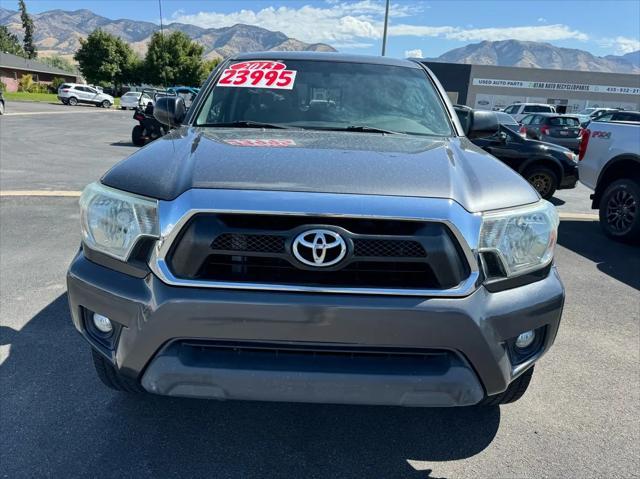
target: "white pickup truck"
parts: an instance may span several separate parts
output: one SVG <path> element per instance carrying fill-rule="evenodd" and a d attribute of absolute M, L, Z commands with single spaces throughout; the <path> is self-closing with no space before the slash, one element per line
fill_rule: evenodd
<path fill-rule="evenodd" d="M 640 124 L 628 122 L 595 122 L 590 123 L 584 132 L 579 154 L 579 176 L 582 183 L 593 190 L 592 201 L 592 208 L 599 209 L 600 223 L 604 231 L 609 237 L 623 241 L 640 241 Z"/>

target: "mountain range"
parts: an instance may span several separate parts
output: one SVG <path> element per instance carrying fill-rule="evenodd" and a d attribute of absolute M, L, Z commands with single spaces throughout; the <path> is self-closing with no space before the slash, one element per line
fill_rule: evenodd
<path fill-rule="evenodd" d="M 150 22 L 122 19 L 114 20 L 95 14 L 89 10 L 83 9 L 74 11 L 54 10 L 32 15 L 35 27 L 35 43 L 41 56 L 56 54 L 71 58 L 80 45 L 80 39 L 88 36 L 97 27 L 122 38 L 139 54 L 144 54 L 151 35 L 159 29 L 158 25 Z M 165 26 L 165 31 L 170 32 L 176 30 L 182 31 L 205 47 L 205 58 L 219 58 L 246 51 L 263 51 L 267 50 L 282 51 L 302 50 L 309 51 L 336 51 L 333 47 L 322 43 L 310 44 L 289 37 L 281 32 L 276 32 L 254 26 L 239 24 L 230 27 L 216 28 L 203 28 L 193 25 L 177 23 L 172 23 Z M 21 40 L 23 33 L 19 12 L 0 8 L 0 24 L 4 25 Z"/>
<path fill-rule="evenodd" d="M 619 56 L 611 55 L 604 57 L 599 57 L 583 50 L 558 47 L 548 43 L 512 40 L 502 41 L 484 41 L 451 50 L 437 57 L 428 60 L 442 62 L 487 65 L 509 66 L 587 71 L 626 73 L 640 73 L 640 51 L 634 52 Z"/>
<path fill-rule="evenodd" d="M 584 50 L 559 47 L 547 43 L 511 40 L 498 41 L 484 41 L 451 50 L 429 61 L 491 65 L 528 67 L 622 73 L 640 73 L 640 51 L 619 56 L 613 55 L 598 57 Z M 89 35 L 94 29 L 99 28 L 122 38 L 140 54 L 144 54 L 151 35 L 158 30 L 158 25 L 150 22 L 121 19 L 113 20 L 96 14 L 86 9 L 72 11 L 54 10 L 32 15 L 35 26 L 35 42 L 41 56 L 56 54 L 71 58 L 80 45 L 80 39 Z M 204 28 L 189 24 L 171 23 L 166 26 L 167 31 L 180 30 L 204 46 L 206 59 L 224 57 L 240 52 L 273 50 L 278 51 L 336 51 L 332 46 L 322 43 L 309 44 L 287 36 L 283 33 L 243 24 L 220 28 Z M 0 8 L 0 24 L 5 25 L 22 40 L 23 34 L 19 12 Z"/>

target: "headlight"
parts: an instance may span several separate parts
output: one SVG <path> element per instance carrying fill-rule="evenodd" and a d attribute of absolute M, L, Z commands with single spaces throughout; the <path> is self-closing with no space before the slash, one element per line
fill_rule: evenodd
<path fill-rule="evenodd" d="M 98 183 L 92 183 L 85 188 L 80 199 L 81 219 L 82 234 L 84 243 L 90 248 L 123 261 L 127 260 L 138 239 L 145 236 L 158 237 L 157 201 L 107 187 Z"/>
<path fill-rule="evenodd" d="M 552 261 L 556 242 L 559 219 L 556 209 L 551 203 L 542 200 L 534 205 L 507 210 L 484 213 L 483 218 L 479 243 L 479 252 L 495 253 L 498 257 L 507 277 L 517 276 L 544 267 Z"/>
<path fill-rule="evenodd" d="M 571 161 L 577 163 L 578 161 L 578 155 L 570 151 L 563 151 L 563 154 Z"/>

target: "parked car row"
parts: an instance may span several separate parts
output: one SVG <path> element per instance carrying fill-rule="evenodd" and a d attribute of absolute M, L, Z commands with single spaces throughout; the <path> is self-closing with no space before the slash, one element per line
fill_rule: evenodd
<path fill-rule="evenodd" d="M 92 104 L 105 108 L 109 108 L 115 104 L 115 100 L 113 96 L 103 92 L 101 87 L 90 85 L 71 83 L 64 83 L 59 87 L 57 97 L 63 104 L 74 106 L 81 103 Z M 152 94 L 142 91 L 130 91 L 123 94 L 120 99 L 120 108 L 124 110 L 131 109 L 145 108 L 149 103 L 153 103 Z M 188 107 L 198 91 L 198 88 L 183 86 L 175 86 L 166 89 L 166 93 L 181 96 Z M 149 91 L 156 91 L 154 88 Z"/>
<path fill-rule="evenodd" d="M 519 134 L 519 124 L 508 114 L 501 112 L 495 112 L 496 116 L 500 125 L 499 131 L 492 136 L 471 139 L 473 143 L 494 156 L 522 175 L 538 192 L 542 198 L 548 199 L 552 197 L 556 190 L 574 188 L 578 180 L 577 157 L 575 153 L 564 147 L 530 139 L 523 135 Z M 457 104 L 454 108 L 463 126 L 468 129 L 473 112 L 471 108 Z"/>

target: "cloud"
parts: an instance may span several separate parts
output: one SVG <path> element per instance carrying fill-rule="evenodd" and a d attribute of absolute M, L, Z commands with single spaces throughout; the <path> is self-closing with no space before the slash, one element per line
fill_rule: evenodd
<path fill-rule="evenodd" d="M 573 39 L 574 40 L 585 41 L 589 39 L 588 35 L 577 30 L 573 30 L 568 26 L 560 24 L 553 25 L 528 26 L 516 27 L 490 28 L 483 28 L 459 30 L 446 34 L 446 38 L 464 41 L 479 41 L 486 40 L 495 41 L 511 39 L 515 39 L 523 41 L 548 41 Z"/>
<path fill-rule="evenodd" d="M 384 9 L 384 2 L 371 0 L 346 1 L 342 0 L 331 0 L 320 6 L 306 5 L 299 7 L 282 6 L 278 7 L 269 6 L 259 10 L 243 9 L 225 14 L 214 11 L 204 11 L 190 15 L 177 10 L 172 16 L 173 21 L 192 24 L 207 28 L 227 27 L 239 23 L 249 24 L 284 33 L 299 40 L 311 43 L 323 42 L 347 48 L 365 48 L 371 45 L 371 41 L 378 40 L 382 37 Z M 413 2 L 409 4 L 391 4 L 389 36 L 436 37 L 460 41 L 502 40 L 513 38 L 520 40 L 543 41 L 566 40 L 570 39 L 584 41 L 589 38 L 586 34 L 562 24 L 491 28 L 475 28 L 471 27 L 415 25 L 403 23 L 401 19 L 414 17 L 428 7 L 420 3 Z"/>
<path fill-rule="evenodd" d="M 537 22 L 542 23 L 547 23 L 547 19 L 543 17 L 539 17 L 537 20 Z"/>
<path fill-rule="evenodd" d="M 630 38 L 622 36 L 619 36 L 614 38 L 604 38 L 601 42 L 602 46 L 609 48 L 613 47 L 616 54 L 620 54 L 618 55 L 629 53 L 640 50 L 640 40 L 636 38 Z"/>
<path fill-rule="evenodd" d="M 412 50 L 405 50 L 404 54 L 406 58 L 423 58 L 423 53 L 422 49 L 414 49 Z"/>

